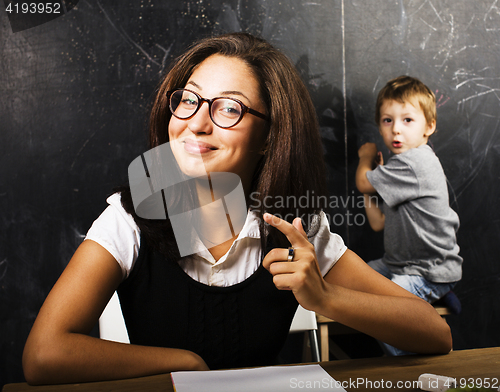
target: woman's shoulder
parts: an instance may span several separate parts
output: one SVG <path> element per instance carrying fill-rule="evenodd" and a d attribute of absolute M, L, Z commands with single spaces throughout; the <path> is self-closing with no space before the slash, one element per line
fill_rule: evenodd
<path fill-rule="evenodd" d="M 124 277 L 128 275 L 137 257 L 140 246 L 140 230 L 132 215 L 126 211 L 121 202 L 121 195 L 118 191 L 107 198 L 108 206 L 93 223 L 87 234 L 85 239 L 89 239 L 96 242 L 107 250 L 115 259 L 120 266 L 122 270 Z"/>
<path fill-rule="evenodd" d="M 128 211 L 125 208 L 122 201 L 122 192 L 115 192 L 105 200 L 108 204 L 108 208 L 112 214 L 115 214 L 125 220 L 130 227 L 134 230 L 140 231 L 139 227 L 136 222 L 132 214 Z"/>

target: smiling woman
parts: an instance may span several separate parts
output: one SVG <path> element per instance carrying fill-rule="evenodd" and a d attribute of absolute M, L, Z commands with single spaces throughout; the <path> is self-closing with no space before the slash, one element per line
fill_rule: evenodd
<path fill-rule="evenodd" d="M 268 132 L 267 124 L 261 113 L 267 111 L 264 102 L 260 95 L 259 83 L 248 65 L 238 58 L 219 55 L 212 55 L 202 62 L 191 75 L 185 87 L 195 91 L 182 90 L 182 107 L 177 106 L 169 123 L 169 138 L 174 156 L 182 171 L 189 176 L 194 177 L 213 172 L 231 172 L 240 176 L 244 189 L 249 190 L 257 164 L 261 159 Z M 257 112 L 259 116 L 244 113 L 241 104 L 233 99 L 241 100 L 245 107 Z M 175 95 L 170 95 L 170 108 L 173 109 L 172 100 Z M 201 98 L 201 94 L 210 99 L 205 106 L 206 98 Z"/>
<path fill-rule="evenodd" d="M 127 378 L 180 370 L 200 370 L 273 364 L 285 340 L 298 303 L 303 306 L 403 349 L 416 352 L 445 353 L 451 349 L 451 335 L 447 325 L 430 305 L 397 286 L 369 267 L 346 247 L 338 235 L 330 232 L 327 218 L 318 203 L 307 203 L 297 206 L 263 202 L 285 196 L 300 199 L 312 195 L 319 200 L 326 200 L 322 151 L 315 111 L 303 82 L 287 57 L 263 40 L 244 33 L 235 33 L 199 41 L 177 60 L 160 85 L 151 113 L 149 133 L 151 150 L 167 143 L 173 154 L 172 166 L 194 184 L 163 200 L 165 204 L 176 206 L 190 200 L 205 208 L 198 216 L 203 230 L 191 230 L 189 240 L 200 245 L 198 252 L 181 257 L 173 228 L 176 216 L 155 220 L 140 218 L 134 209 L 130 187 L 124 187 L 108 199 L 109 206 L 94 223 L 42 307 L 25 346 L 23 365 L 27 382 L 38 384 Z M 227 241 L 210 246 L 202 237 L 207 230 L 219 231 L 216 221 L 228 217 L 215 214 L 211 207 L 221 199 L 205 203 L 202 197 L 216 172 L 232 172 L 240 178 L 246 199 L 258 204 L 249 206 L 242 228 Z M 115 290 L 118 292 L 131 344 L 126 345 L 87 336 Z M 296 215 L 311 223 L 305 229 Z M 291 217 L 288 222 L 272 215 Z"/>

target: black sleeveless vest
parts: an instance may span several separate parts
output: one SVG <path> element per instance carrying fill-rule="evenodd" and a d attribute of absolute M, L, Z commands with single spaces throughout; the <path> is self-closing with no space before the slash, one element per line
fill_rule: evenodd
<path fill-rule="evenodd" d="M 131 343 L 140 345 L 186 349 L 194 352 L 201 356 L 211 369 L 272 365 L 285 342 L 289 328 L 298 304 L 292 292 L 277 290 L 272 280 L 272 276 L 262 265 L 246 280 L 236 285 L 225 287 L 208 286 L 194 280 L 185 273 L 176 261 L 170 260 L 147 246 L 142 240 L 137 261 L 128 278 L 119 286 L 118 291 L 123 314 Z"/>

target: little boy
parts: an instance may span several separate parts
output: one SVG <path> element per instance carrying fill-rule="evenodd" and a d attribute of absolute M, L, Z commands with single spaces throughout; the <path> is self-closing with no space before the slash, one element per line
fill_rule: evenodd
<path fill-rule="evenodd" d="M 368 265 L 409 291 L 431 303 L 446 295 L 461 278 L 462 261 L 456 239 L 459 222 L 458 216 L 449 206 L 446 178 L 439 160 L 427 142 L 436 129 L 436 110 L 435 97 L 431 90 L 417 79 L 407 76 L 401 76 L 388 82 L 378 95 L 376 106 L 376 121 L 385 144 L 393 155 L 385 164 L 374 143 L 366 143 L 358 151 L 360 161 L 356 175 L 356 184 L 360 192 L 365 195 L 365 208 L 370 226 L 377 231 L 384 229 L 384 243 L 385 253 L 382 259 L 372 261 Z M 384 200 L 380 209 L 372 196 L 375 192 Z"/>

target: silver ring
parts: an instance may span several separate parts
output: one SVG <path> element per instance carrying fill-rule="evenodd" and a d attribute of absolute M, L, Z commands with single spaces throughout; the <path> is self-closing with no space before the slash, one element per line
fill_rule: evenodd
<path fill-rule="evenodd" d="M 288 255 L 287 260 L 288 262 L 292 262 L 294 257 L 294 253 L 295 251 L 293 247 L 289 247 L 288 250 Z"/>

